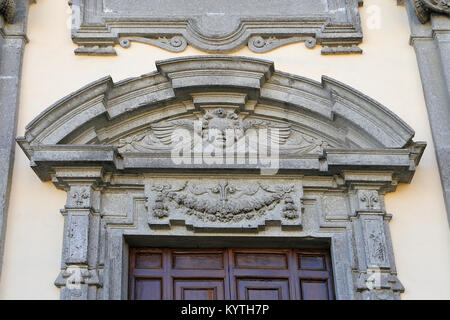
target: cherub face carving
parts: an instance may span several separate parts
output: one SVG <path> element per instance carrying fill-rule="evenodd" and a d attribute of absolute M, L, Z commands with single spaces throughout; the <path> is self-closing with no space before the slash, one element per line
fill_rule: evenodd
<path fill-rule="evenodd" d="M 228 111 L 222 108 L 219 108 L 212 111 L 208 111 L 203 118 L 202 129 L 203 139 L 217 147 L 222 148 L 230 148 L 243 134 L 243 127 L 242 123 L 234 112 Z"/>
<path fill-rule="evenodd" d="M 275 144 L 279 145 L 284 144 L 290 135 L 290 125 L 286 123 L 280 123 L 258 119 L 246 119 L 238 116 L 234 111 L 223 108 L 215 108 L 217 109 L 207 111 L 203 117 L 198 120 L 188 119 L 179 119 L 159 122 L 151 125 L 152 135 L 165 145 L 172 146 L 180 144 L 185 144 L 188 139 L 191 143 L 192 148 L 196 142 L 196 136 L 202 139 L 203 147 L 209 145 L 226 149 L 233 147 L 236 142 L 242 139 L 256 139 L 250 130 L 263 130 L 266 134 L 267 145 Z M 190 138 L 185 136 L 190 134 Z M 200 127 L 198 124 L 200 119 Z"/>

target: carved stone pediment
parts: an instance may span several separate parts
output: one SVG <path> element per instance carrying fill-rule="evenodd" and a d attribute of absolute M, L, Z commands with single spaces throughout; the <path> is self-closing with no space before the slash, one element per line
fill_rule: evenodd
<path fill-rule="evenodd" d="M 31 161 L 31 166 L 43 181 L 50 181 L 67 192 L 67 203 L 61 212 L 66 216 L 61 270 L 56 282 L 64 299 L 120 299 L 128 296 L 123 280 L 127 246 L 153 246 L 157 240 L 169 245 L 194 246 L 199 238 L 203 243 L 220 240 L 220 246 L 229 246 L 231 237 L 244 245 L 251 235 L 274 246 L 289 246 L 295 241 L 314 246 L 331 245 L 336 297 L 340 299 L 397 299 L 404 289 L 397 278 L 388 226 L 390 215 L 385 210 L 384 195 L 395 190 L 398 183 L 410 183 L 426 144 L 412 141 L 414 131 L 386 108 L 359 92 L 325 76 L 321 83 L 276 71 L 269 61 L 229 56 L 200 56 L 157 62 L 157 72 L 114 84 L 110 78 L 101 79 L 57 102 L 27 126 L 25 136 L 17 140 Z M 196 153 L 199 148 L 211 146 L 226 152 L 233 148 L 239 156 L 241 142 L 250 142 L 243 152 L 245 156 L 254 152 L 252 141 L 260 141 L 259 131 L 264 132 L 262 141 L 279 151 L 273 159 L 277 166 L 275 171 L 264 171 L 258 163 L 233 161 L 210 162 L 208 157 L 177 163 L 172 151 L 180 147 Z M 79 287 L 74 289 L 70 284 L 75 269 Z"/>
<path fill-rule="evenodd" d="M 43 180 L 50 180 L 54 167 L 64 163 L 101 165 L 113 171 L 128 172 L 162 170 L 249 170 L 258 171 L 266 169 L 307 174 L 340 173 L 362 167 L 378 170 L 393 170 L 396 180 L 409 182 L 424 148 L 424 144 L 412 142 L 414 131 L 386 108 L 359 92 L 325 76 L 321 83 L 276 71 L 271 62 L 251 58 L 224 56 L 198 56 L 157 62 L 158 71 L 114 84 L 110 78 L 101 79 L 60 101 L 46 111 L 28 126 L 24 138 L 19 138 L 19 143 L 35 165 L 35 170 Z M 227 158 L 228 154 L 235 155 L 231 160 Z M 255 153 L 258 159 L 253 162 Z"/>
<path fill-rule="evenodd" d="M 301 200 L 303 193 L 301 182 L 296 180 L 273 179 L 269 180 L 241 179 L 191 179 L 187 180 L 173 179 L 153 179 L 146 183 L 146 194 L 148 198 L 149 222 L 150 227 L 155 229 L 168 228 L 175 225 L 184 225 L 188 228 L 203 231 L 239 229 L 257 230 L 267 225 L 280 225 L 284 228 L 301 229 L 301 219 L 302 207 Z"/>

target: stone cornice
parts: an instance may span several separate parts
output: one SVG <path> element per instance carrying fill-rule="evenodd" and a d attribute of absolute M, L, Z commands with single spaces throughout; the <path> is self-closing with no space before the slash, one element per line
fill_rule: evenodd
<path fill-rule="evenodd" d="M 153 73 L 115 83 L 107 76 L 64 98 L 43 112 L 27 126 L 25 136 L 17 140 L 30 159 L 33 168 L 43 180 L 49 180 L 56 167 L 65 166 L 101 166 L 108 172 L 182 172 L 186 170 L 216 172 L 222 171 L 239 172 L 254 172 L 260 169 L 260 165 L 247 163 L 239 164 L 181 164 L 174 162 L 170 147 L 159 142 L 154 133 L 162 129 L 162 137 L 171 133 L 164 128 L 186 124 L 193 119 L 205 117 L 206 110 L 218 110 L 234 119 L 241 117 L 234 125 L 239 126 L 265 123 L 284 128 L 292 142 L 286 146 L 282 145 L 279 154 L 279 173 L 314 175 L 340 175 L 345 171 L 366 170 L 379 171 L 390 171 L 397 182 L 410 182 L 426 144 L 413 142 L 414 131 L 405 123 L 385 107 L 356 90 L 324 75 L 322 83 L 276 71 L 272 62 L 244 57 L 216 56 L 195 56 L 156 62 L 158 71 Z M 239 157 L 246 157 L 246 152 L 234 154 Z M 291 134 L 301 138 L 294 139 Z"/>
<path fill-rule="evenodd" d="M 363 140 L 355 135 L 345 138 L 357 145 L 363 145 L 367 148 L 404 148 L 414 136 L 414 131 L 405 123 L 385 107 L 354 89 L 324 75 L 321 83 L 285 73 L 274 71 L 273 63 L 257 59 L 223 56 L 199 56 L 173 59 L 157 63 L 158 72 L 151 73 L 137 78 L 128 79 L 115 84 L 110 77 L 103 78 L 62 99 L 44 111 L 28 125 L 25 136 L 29 145 L 59 144 L 85 129 L 106 116 L 108 123 L 126 115 L 135 116 L 161 105 L 180 104 L 177 113 L 192 112 L 199 109 L 199 103 L 194 103 L 193 97 L 203 92 L 223 92 L 230 93 L 217 96 L 216 104 L 230 104 L 230 99 L 235 103 L 235 93 L 243 94 L 243 99 L 249 101 L 242 111 L 252 111 L 252 100 L 261 105 L 272 105 L 289 109 L 295 112 L 307 112 L 311 119 L 326 126 L 343 118 Z M 100 126 L 95 134 L 97 143 L 103 140 L 99 135 Z M 109 125 L 102 122 L 101 128 Z"/>
<path fill-rule="evenodd" d="M 358 46 L 362 39 L 361 25 L 358 7 L 363 4 L 363 0 L 336 0 L 310 1 L 299 0 L 291 1 L 286 0 L 281 3 L 263 2 L 228 1 L 224 3 L 216 0 L 182 2 L 175 5 L 171 2 L 135 1 L 131 4 L 120 1 L 82 0 L 72 0 L 68 3 L 72 6 L 73 18 L 72 39 L 79 46 L 74 53 L 81 55 L 116 55 L 115 45 L 119 44 L 123 48 L 131 48 L 133 41 L 155 46 L 174 52 L 181 52 L 189 45 L 210 53 L 227 53 L 235 51 L 244 46 L 255 52 L 266 52 L 290 43 L 305 42 L 306 47 L 313 48 L 318 44 L 323 46 L 322 54 L 342 54 L 363 52 Z"/>
<path fill-rule="evenodd" d="M 126 174 L 138 172 L 143 173 L 172 173 L 199 172 L 212 174 L 217 173 L 258 173 L 260 169 L 259 165 L 245 164 L 175 164 L 170 154 L 155 155 L 144 153 L 121 154 L 114 146 L 86 145 L 50 145 L 31 148 L 32 155 L 30 158 L 33 169 L 43 181 L 51 180 L 54 172 L 66 167 L 70 172 L 70 168 L 83 167 L 82 175 L 90 179 L 87 168 L 102 168 L 105 172 Z M 294 156 L 280 155 L 279 164 L 279 174 L 312 176 L 329 175 L 349 176 L 349 172 L 353 172 L 351 181 L 355 180 L 356 172 L 362 172 L 361 176 L 368 177 L 367 172 L 371 172 L 374 177 L 384 177 L 388 171 L 390 180 L 383 180 L 383 185 L 386 191 L 392 191 L 398 183 L 410 183 L 415 171 L 417 153 L 422 154 L 427 144 L 418 142 L 413 145 L 415 150 L 409 149 L 345 150 L 332 149 L 324 150 L 324 154 L 309 154 Z M 379 183 L 375 178 L 370 178 L 367 183 Z M 18 142 L 24 147 L 25 142 L 19 138 Z"/>

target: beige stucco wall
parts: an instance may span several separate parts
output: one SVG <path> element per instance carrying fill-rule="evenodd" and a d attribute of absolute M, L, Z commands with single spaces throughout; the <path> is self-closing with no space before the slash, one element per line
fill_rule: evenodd
<path fill-rule="evenodd" d="M 415 129 L 416 133 L 415 139 L 428 141 L 428 146 L 412 184 L 399 186 L 397 192 L 387 196 L 386 201 L 389 212 L 393 214 L 391 230 L 399 277 L 406 289 L 402 299 L 450 299 L 450 236 L 439 177 L 415 54 L 409 43 L 409 28 L 405 8 L 397 6 L 394 0 L 366 0 L 361 12 L 364 32 L 363 55 L 329 56 L 320 56 L 320 48 L 309 50 L 302 44 L 293 44 L 266 54 L 255 54 L 245 48 L 234 54 L 274 60 L 277 69 L 318 80 L 325 74 L 356 88 L 385 105 Z M 181 54 L 173 54 L 151 46 L 133 43 L 130 49 L 117 48 L 118 57 L 78 57 L 73 54 L 75 47 L 70 38 L 70 31 L 67 26 L 70 15 L 66 0 L 40 0 L 30 9 L 29 32 L 30 43 L 26 47 L 23 69 L 18 135 L 22 135 L 26 125 L 43 110 L 54 102 L 88 83 L 109 74 L 116 81 L 150 72 L 155 69 L 154 61 L 182 55 L 205 54 L 190 47 Z M 21 150 L 17 147 L 6 237 L 6 244 L 0 289 L 0 299 L 58 299 L 59 293 L 53 283 L 59 271 L 62 242 L 63 218 L 59 212 L 65 202 L 65 193 L 56 189 L 51 183 L 42 183 L 30 168 L 28 160 Z"/>

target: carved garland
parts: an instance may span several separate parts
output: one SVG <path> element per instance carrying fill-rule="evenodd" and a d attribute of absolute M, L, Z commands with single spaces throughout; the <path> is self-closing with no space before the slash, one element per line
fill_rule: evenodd
<path fill-rule="evenodd" d="M 152 207 L 153 216 L 161 219 L 169 216 L 168 202 L 174 203 L 179 207 L 185 208 L 187 215 L 194 216 L 201 220 L 205 220 L 213 222 L 237 222 L 244 219 L 250 220 L 258 216 L 263 216 L 267 211 L 272 209 L 278 204 L 283 202 L 282 214 L 285 219 L 294 219 L 299 218 L 298 209 L 292 198 L 289 194 L 294 191 L 294 185 L 276 185 L 274 186 L 261 183 L 252 184 L 244 188 L 237 187 L 224 180 L 211 187 L 202 186 L 188 182 L 185 182 L 178 186 L 173 186 L 169 184 L 156 184 L 151 187 L 156 193 Z M 200 198 L 199 195 L 208 195 L 211 197 L 205 198 Z"/>

